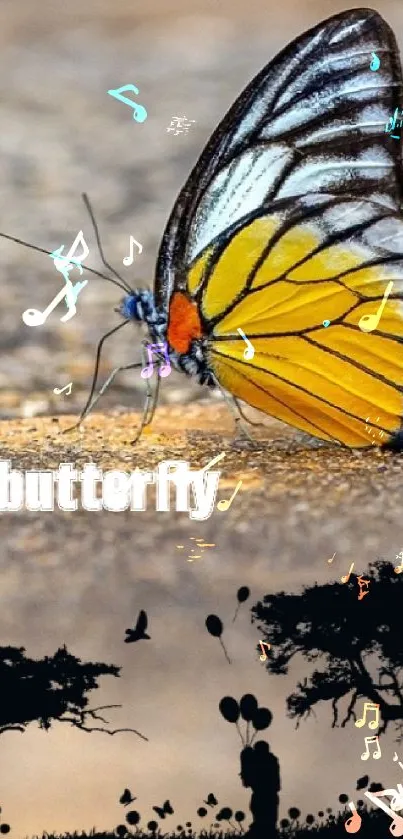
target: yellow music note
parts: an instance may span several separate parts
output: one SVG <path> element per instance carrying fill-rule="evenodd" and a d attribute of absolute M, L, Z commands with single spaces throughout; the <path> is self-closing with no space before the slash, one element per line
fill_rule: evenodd
<path fill-rule="evenodd" d="M 371 729 L 376 729 L 379 725 L 379 704 L 368 702 L 364 703 L 363 715 L 362 719 L 355 721 L 355 727 L 361 727 L 365 725 L 366 721 L 366 717 L 367 711 L 375 711 L 375 719 L 368 723 L 368 727 Z"/>
<path fill-rule="evenodd" d="M 394 282 L 390 281 L 388 284 L 384 294 L 383 299 L 376 313 L 374 314 L 365 315 L 360 318 L 358 325 L 362 332 L 367 332 L 367 333 L 376 329 L 378 325 L 380 320 L 389 295 L 390 295 Z"/>
<path fill-rule="evenodd" d="M 271 645 L 266 642 L 260 641 L 259 641 L 262 651 L 263 654 L 259 656 L 260 660 L 263 661 L 267 659 L 267 655 L 264 650 L 263 648 L 265 645 L 268 649 L 269 650 L 271 649 Z"/>
<path fill-rule="evenodd" d="M 224 511 L 228 510 L 233 500 L 233 499 L 240 488 L 242 484 L 242 480 L 240 480 L 237 485 L 234 492 L 229 500 L 223 500 L 218 502 L 217 507 L 220 511 Z"/>

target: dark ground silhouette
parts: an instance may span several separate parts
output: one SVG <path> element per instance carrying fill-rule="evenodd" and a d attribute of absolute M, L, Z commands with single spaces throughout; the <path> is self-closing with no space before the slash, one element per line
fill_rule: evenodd
<path fill-rule="evenodd" d="M 403 580 L 389 563 L 380 561 L 369 566 L 369 596 L 357 603 L 357 582 L 353 573 L 349 584 L 337 582 L 307 588 L 299 595 L 280 593 L 267 595 L 251 608 L 252 622 L 259 622 L 259 633 L 272 646 L 265 663 L 267 673 L 274 675 L 285 673 L 292 658 L 299 653 L 310 662 L 324 659 L 324 670 L 313 670 L 287 699 L 289 715 L 297 719 L 297 726 L 320 701 L 331 701 L 333 710 L 332 728 L 338 724 L 337 701 L 349 694 L 349 707 L 341 726 L 356 718 L 355 707 L 359 698 L 379 705 L 381 720 L 378 733 L 380 738 L 388 726 L 394 724 L 400 739 L 403 733 L 402 685 L 400 679 L 403 654 L 399 640 Z M 361 820 L 360 839 L 390 832 L 399 836 L 399 829 L 390 830 L 391 821 L 381 809 L 368 807 L 365 801 L 345 793 L 338 795 L 342 810 L 334 814 L 330 808 L 301 818 L 300 808 L 290 807 L 287 818 L 279 819 L 280 766 L 265 740 L 254 741 L 258 733 L 268 728 L 272 721 L 272 711 L 259 705 L 256 697 L 251 692 L 238 699 L 226 695 L 219 701 L 219 711 L 225 721 L 235 726 L 241 742 L 239 777 L 243 785 L 251 790 L 249 827 L 244 826 L 246 814 L 218 801 L 213 792 L 207 793 L 196 815 L 210 822 L 205 830 L 195 831 L 190 820 L 171 828 L 176 807 L 168 800 L 151 806 L 158 819 L 154 817 L 143 825 L 140 810 L 126 810 L 136 799 L 126 787 L 118 801 L 125 808 L 125 824 L 119 824 L 113 833 L 91 833 L 94 838 L 121 837 L 201 837 L 246 836 L 250 839 L 302 839 L 313 833 L 331 838 L 346 835 L 345 824 L 352 814 L 347 802 L 352 801 Z M 55 721 L 65 721 L 85 731 L 121 732 L 85 726 L 86 716 L 106 722 L 97 712 L 102 709 L 88 709 L 88 692 L 98 687 L 97 678 L 102 675 L 119 676 L 119 667 L 99 663 L 83 663 L 61 647 L 51 658 L 35 661 L 26 657 L 24 648 L 4 647 L 0 649 L 0 676 L 5 698 L 0 711 L 0 732 L 11 729 L 21 731 L 33 720 L 46 729 Z M 217 615 L 209 615 L 205 622 L 209 634 L 220 641 L 228 666 L 232 666 L 222 639 L 225 624 Z M 357 790 L 379 791 L 385 787 L 380 782 L 370 784 L 368 775 L 357 781 Z M 238 589 L 238 606 L 249 597 L 249 588 Z M 6 832 L 7 825 L 0 825 L 0 832 Z M 73 834 L 83 839 L 87 834 Z"/>

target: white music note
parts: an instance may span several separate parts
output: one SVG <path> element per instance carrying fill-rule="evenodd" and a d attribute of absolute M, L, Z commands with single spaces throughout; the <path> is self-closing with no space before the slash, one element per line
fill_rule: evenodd
<path fill-rule="evenodd" d="M 129 245 L 130 247 L 130 252 L 129 256 L 124 257 L 122 261 L 125 266 L 130 266 L 133 262 L 133 244 L 137 244 L 136 245 L 139 249 L 139 254 L 141 254 L 143 249 L 143 246 L 134 239 L 134 237 L 130 236 L 130 241 Z"/>
<path fill-rule="evenodd" d="M 49 305 L 43 312 L 35 309 L 28 309 L 23 312 L 22 317 L 23 322 L 28 326 L 38 326 L 43 324 L 46 320 L 48 316 L 58 304 L 65 297 L 68 308 L 68 312 L 64 316 L 60 318 L 61 322 L 66 322 L 72 318 L 76 313 L 75 301 L 79 293 L 88 281 L 82 283 L 78 283 L 73 286 L 70 280 L 68 279 L 65 286 L 64 285 Z M 76 291 L 76 286 L 80 286 L 79 291 Z"/>
<path fill-rule="evenodd" d="M 249 360 L 253 359 L 255 351 L 253 346 L 249 339 L 246 336 L 242 329 L 238 328 L 237 330 L 245 341 L 247 345 L 243 355 L 245 360 Z"/>
<path fill-rule="evenodd" d="M 71 381 L 68 385 L 63 388 L 59 389 L 58 388 L 54 388 L 53 391 L 55 394 L 59 395 L 65 391 L 66 391 L 66 395 L 70 395 L 71 393 L 72 387 L 72 383 Z"/>

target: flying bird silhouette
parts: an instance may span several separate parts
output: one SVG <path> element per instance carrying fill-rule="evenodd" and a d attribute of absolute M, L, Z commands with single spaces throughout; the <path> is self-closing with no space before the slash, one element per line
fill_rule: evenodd
<path fill-rule="evenodd" d="M 134 629 L 126 629 L 126 633 L 127 637 L 124 639 L 125 643 L 130 643 L 135 642 L 139 640 L 146 639 L 150 639 L 150 636 L 146 632 L 148 621 L 147 615 L 145 611 L 141 610 L 138 617 L 136 625 Z"/>

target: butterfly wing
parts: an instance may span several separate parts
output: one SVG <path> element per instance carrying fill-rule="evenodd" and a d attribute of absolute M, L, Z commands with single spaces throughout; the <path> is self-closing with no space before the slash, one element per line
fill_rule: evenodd
<path fill-rule="evenodd" d="M 295 40 L 262 70 L 236 101 L 209 142 L 176 203 L 162 241 L 157 266 L 156 303 L 170 308 L 168 339 L 173 349 L 184 352 L 183 324 L 174 323 L 181 294 L 192 300 L 200 320 L 200 333 L 208 338 L 208 364 L 221 384 L 244 401 L 315 435 L 353 445 L 370 445 L 364 418 L 388 439 L 400 426 L 403 368 L 397 351 L 402 339 L 403 225 L 399 213 L 402 201 L 402 169 L 397 142 L 384 130 L 389 117 L 403 103 L 400 61 L 393 32 L 376 12 L 356 9 L 332 17 Z M 380 328 L 364 334 L 357 326 L 360 318 L 377 310 L 390 279 L 394 282 L 393 292 L 383 312 Z M 241 327 L 256 348 L 253 362 L 243 362 L 245 345 L 236 328 Z M 371 51 L 382 59 L 379 71 L 370 70 Z M 332 320 L 329 328 L 322 328 L 324 319 Z"/>
<path fill-rule="evenodd" d="M 173 814 L 174 812 L 169 800 L 166 800 L 163 806 L 164 806 L 164 810 L 166 814 Z"/>
<path fill-rule="evenodd" d="M 157 806 L 153 806 L 152 810 L 153 809 L 156 812 L 160 819 L 164 819 L 165 817 L 165 813 L 163 809 Z"/>

